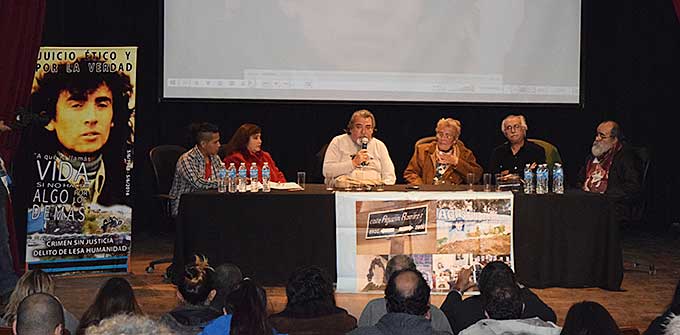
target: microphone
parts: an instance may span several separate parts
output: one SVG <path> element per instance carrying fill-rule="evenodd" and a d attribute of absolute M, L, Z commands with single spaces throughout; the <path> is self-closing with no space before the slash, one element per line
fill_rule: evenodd
<path fill-rule="evenodd" d="M 366 137 L 362 137 L 360 140 L 361 145 L 361 149 L 363 150 L 367 149 L 367 145 L 369 141 L 370 140 Z M 368 162 L 365 161 L 360 164 L 363 166 L 369 165 L 368 164 Z"/>

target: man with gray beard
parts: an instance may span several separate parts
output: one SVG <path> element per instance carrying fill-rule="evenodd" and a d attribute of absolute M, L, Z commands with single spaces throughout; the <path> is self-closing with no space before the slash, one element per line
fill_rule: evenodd
<path fill-rule="evenodd" d="M 603 121 L 597 128 L 595 138 L 591 148 L 591 153 L 588 157 L 584 166 L 579 174 L 579 181 L 582 189 L 587 192 L 598 193 L 604 193 L 614 201 L 617 220 L 625 221 L 632 203 L 641 196 L 641 188 L 640 163 L 638 157 L 622 139 L 622 134 L 619 124 L 614 121 Z"/>

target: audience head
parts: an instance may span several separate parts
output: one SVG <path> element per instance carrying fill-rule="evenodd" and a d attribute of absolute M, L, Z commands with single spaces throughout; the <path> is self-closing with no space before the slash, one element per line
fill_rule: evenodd
<path fill-rule="evenodd" d="M 517 283 L 515 275 L 511 268 L 505 263 L 501 261 L 492 261 L 483 268 L 480 274 L 477 284 L 481 294 L 507 281 L 511 281 L 517 285 Z"/>
<path fill-rule="evenodd" d="M 231 292 L 236 284 L 238 284 L 243 278 L 242 273 L 238 266 L 230 263 L 224 263 L 214 268 L 213 283 L 215 284 L 213 285 L 219 292 L 217 293 L 223 293 L 227 294 Z"/>
<path fill-rule="evenodd" d="M 4 317 L 6 321 L 10 323 L 14 321 L 19 303 L 28 296 L 35 293 L 43 293 L 54 294 L 54 283 L 52 279 L 48 274 L 41 270 L 37 269 L 38 270 L 29 270 L 18 280 L 14 290 L 9 299 L 9 301 L 5 308 Z"/>
<path fill-rule="evenodd" d="M 287 303 L 286 309 L 290 311 L 300 312 L 304 311 L 315 312 L 327 312 L 335 307 L 335 301 L 333 284 L 330 278 L 326 272 L 320 268 L 315 266 L 311 266 L 298 269 L 291 276 L 288 281 L 286 288 Z"/>
<path fill-rule="evenodd" d="M 443 118 L 438 121 L 435 129 L 436 133 L 437 145 L 439 150 L 446 151 L 450 150 L 453 145 L 455 145 L 458 140 L 461 133 L 461 122 L 457 120 L 450 118 Z"/>
<path fill-rule="evenodd" d="M 596 158 L 601 156 L 613 148 L 621 139 L 621 132 L 620 127 L 618 123 L 614 121 L 604 121 L 598 125 L 596 132 L 595 138 L 591 148 L 591 152 Z"/>
<path fill-rule="evenodd" d="M 272 335 L 272 327 L 267 318 L 267 313 L 266 309 L 267 303 L 266 293 L 264 289 L 248 278 L 244 278 L 227 297 L 225 302 L 226 310 L 232 315 L 231 324 L 231 335 L 238 335 L 242 334 L 255 335 Z"/>
<path fill-rule="evenodd" d="M 620 333 L 617 324 L 610 314 L 603 306 L 596 302 L 588 301 L 583 301 L 572 305 L 567 314 L 561 334 L 564 335 L 617 335 Z"/>
<path fill-rule="evenodd" d="M 389 259 L 386 266 L 385 270 L 385 274 L 386 280 L 389 280 L 392 274 L 399 270 L 408 269 L 417 270 L 416 265 L 414 261 L 410 256 L 401 254 L 400 255 L 396 255 Z"/>
<path fill-rule="evenodd" d="M 201 152 L 206 155 L 216 155 L 220 147 L 220 136 L 219 129 L 216 125 L 209 123 L 205 122 L 203 123 L 192 124 L 190 128 L 193 139 Z"/>
<path fill-rule="evenodd" d="M 14 329 L 16 334 L 21 335 L 34 335 L 61 334 L 64 327 L 64 316 L 63 307 L 59 301 L 52 295 L 45 293 L 36 293 L 28 296 L 21 301 L 17 309 L 16 319 L 14 323 Z"/>
<path fill-rule="evenodd" d="M 502 121 L 501 128 L 502 132 L 511 144 L 522 143 L 525 139 L 528 128 L 524 115 L 509 115 Z"/>
<path fill-rule="evenodd" d="M 371 139 L 373 134 L 376 129 L 376 121 L 374 115 L 369 111 L 365 109 L 361 109 L 363 110 L 358 110 L 353 113 L 347 126 L 347 130 L 352 140 L 356 143 L 360 138 L 365 137 Z"/>
<path fill-rule="evenodd" d="M 177 287 L 178 293 L 178 297 L 184 302 L 193 305 L 203 305 L 208 303 L 213 299 L 216 292 L 213 288 L 213 282 L 214 270 L 209 266 L 207 257 L 200 255 L 194 255 L 193 261 L 186 266 L 184 274 Z"/>
<path fill-rule="evenodd" d="M 520 289 L 513 281 L 507 279 L 498 283 L 482 294 L 482 302 L 483 308 L 488 317 L 492 319 L 501 320 L 519 319 L 521 317 L 524 307 Z"/>
<path fill-rule="evenodd" d="M 88 327 L 85 331 L 85 335 L 111 335 L 109 334 L 124 335 L 151 334 L 166 335 L 174 334 L 171 330 L 162 324 L 142 315 L 119 314 L 103 320 L 97 325 Z"/>
<path fill-rule="evenodd" d="M 228 155 L 234 152 L 238 151 L 255 153 L 256 152 L 261 151 L 261 143 L 262 145 L 261 135 L 262 131 L 260 127 L 254 124 L 247 123 L 240 126 L 232 136 L 225 149 L 225 155 Z"/>
<path fill-rule="evenodd" d="M 430 289 L 426 281 L 418 270 L 410 269 L 403 269 L 393 273 L 388 282 L 385 294 L 387 311 L 391 313 L 405 313 L 413 315 L 424 316 L 428 313 L 429 309 L 430 293 Z"/>
<path fill-rule="evenodd" d="M 141 314 L 141 309 L 138 304 L 135 297 L 134 292 L 127 280 L 123 278 L 115 277 L 106 281 L 99 290 L 92 305 L 86 310 L 80 320 L 79 329 L 85 328 L 102 320 L 121 313 L 126 314 Z"/>

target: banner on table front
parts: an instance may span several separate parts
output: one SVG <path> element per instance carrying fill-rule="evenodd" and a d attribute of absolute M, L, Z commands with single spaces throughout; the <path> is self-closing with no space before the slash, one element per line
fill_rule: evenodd
<path fill-rule="evenodd" d="M 27 127 L 22 144 L 24 155 L 17 160 L 17 182 L 22 184 L 16 199 L 25 209 L 27 233 L 26 246 L 26 262 L 29 269 L 39 268 L 49 272 L 127 272 L 131 242 L 132 211 L 131 206 L 135 108 L 136 60 L 137 47 L 41 47 L 36 66 L 30 106 L 22 121 Z"/>
<path fill-rule="evenodd" d="M 513 196 L 511 192 L 384 192 L 378 193 L 356 192 L 336 192 L 337 289 L 341 292 L 359 292 L 384 291 L 386 284 L 385 269 L 390 257 L 399 254 L 411 255 L 419 269 L 424 275 L 434 293 L 447 293 L 463 268 L 472 270 L 471 280 L 475 282 L 484 265 L 492 261 L 501 260 L 514 268 L 512 228 Z"/>

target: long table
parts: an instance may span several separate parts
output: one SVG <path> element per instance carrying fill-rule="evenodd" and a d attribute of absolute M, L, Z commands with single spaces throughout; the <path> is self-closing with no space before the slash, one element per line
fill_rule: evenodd
<path fill-rule="evenodd" d="M 221 193 L 210 191 L 182 194 L 176 225 L 176 236 L 174 262 L 176 269 L 183 269 L 186 261 L 196 252 L 207 256 L 211 264 L 229 262 L 238 265 L 244 274 L 253 278 L 263 285 L 284 285 L 293 269 L 301 266 L 316 265 L 326 269 L 336 279 L 335 214 L 334 194 L 322 185 L 308 184 L 304 191 L 279 191 L 237 194 Z M 599 287 L 610 290 L 620 290 L 623 273 L 619 228 L 612 215 L 611 205 L 606 196 L 568 189 L 563 195 L 547 194 L 542 195 L 515 193 L 513 220 L 515 270 L 519 281 L 525 285 L 536 288 L 551 287 Z M 420 187 L 429 191 L 457 191 L 458 187 Z M 390 191 L 408 191 L 404 185 L 384 187 Z"/>

